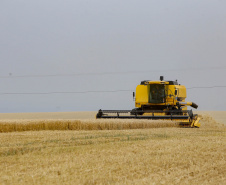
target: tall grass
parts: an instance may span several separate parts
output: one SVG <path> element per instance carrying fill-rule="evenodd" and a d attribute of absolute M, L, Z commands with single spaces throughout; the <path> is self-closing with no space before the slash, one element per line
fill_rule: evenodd
<path fill-rule="evenodd" d="M 172 121 L 154 120 L 125 120 L 115 119 L 105 120 L 101 119 L 95 120 L 96 119 L 72 120 L 65 120 L 55 119 L 49 120 L 51 119 L 45 120 L 29 120 L 25 119 L 27 120 L 0 120 L 0 132 L 4 132 L 25 131 L 50 130 L 112 130 L 135 129 L 153 128 L 166 127 L 173 127 L 178 126 L 178 123 Z"/>

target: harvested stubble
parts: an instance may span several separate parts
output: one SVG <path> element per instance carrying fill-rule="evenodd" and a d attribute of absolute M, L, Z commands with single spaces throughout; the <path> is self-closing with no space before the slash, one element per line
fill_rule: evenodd
<path fill-rule="evenodd" d="M 103 120 L 88 119 L 84 120 L 65 120 L 55 119 L 53 120 L 0 120 L 0 132 L 4 132 L 25 131 L 50 130 L 113 130 L 136 129 L 150 128 L 169 127 L 173 127 L 178 126 L 178 123 L 170 121 L 156 120 L 121 120 L 117 119 Z"/>
<path fill-rule="evenodd" d="M 226 127 L 216 122 L 209 116 L 203 116 L 201 120 L 202 126 L 198 129 L 165 128 L 116 130 L 67 131 L 41 131 L 5 133 L 0 133 L 0 184 L 103 184 L 214 184 L 225 184 L 226 178 L 226 162 L 225 157 Z M 84 121 L 73 125 L 75 129 L 84 129 L 81 125 L 87 123 Z M 118 120 L 101 120 L 101 123 L 110 124 L 111 121 L 117 122 Z M 156 121 L 149 121 L 154 125 L 159 126 Z M 72 127 L 72 120 L 66 120 Z M 140 121 L 132 120 L 130 122 L 140 123 Z M 99 122 L 99 120 L 90 120 L 90 122 Z M 107 129 L 107 126 L 103 125 L 103 129 Z M 120 120 L 123 122 L 127 120 Z"/>

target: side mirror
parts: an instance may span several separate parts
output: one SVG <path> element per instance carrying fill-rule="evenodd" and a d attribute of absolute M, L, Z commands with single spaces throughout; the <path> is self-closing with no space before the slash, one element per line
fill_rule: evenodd
<path fill-rule="evenodd" d="M 135 98 L 135 92 L 133 92 L 133 101 Z"/>
<path fill-rule="evenodd" d="M 177 88 L 175 91 L 175 95 L 177 95 Z"/>

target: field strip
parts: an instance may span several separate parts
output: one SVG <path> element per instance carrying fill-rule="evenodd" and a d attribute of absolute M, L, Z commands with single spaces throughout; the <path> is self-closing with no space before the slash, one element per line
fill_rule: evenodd
<path fill-rule="evenodd" d="M 86 119 L 78 120 L 52 119 L 42 120 L 38 119 L 38 120 L 31 119 L 31 120 L 27 119 L 21 120 L 22 119 L 18 120 L 0 120 L 0 132 L 8 132 L 27 131 L 50 130 L 113 130 L 136 129 L 153 128 L 168 127 L 177 127 L 178 123 L 172 121 L 154 120 L 124 120 L 116 119 L 104 120 Z"/>

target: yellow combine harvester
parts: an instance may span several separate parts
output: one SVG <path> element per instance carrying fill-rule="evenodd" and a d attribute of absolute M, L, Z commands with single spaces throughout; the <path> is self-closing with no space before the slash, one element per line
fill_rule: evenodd
<path fill-rule="evenodd" d="M 199 119 L 197 114 L 193 114 L 192 110 L 187 110 L 187 105 L 197 109 L 198 105 L 192 102 L 185 102 L 186 94 L 186 88 L 184 85 L 180 85 L 177 81 L 164 81 L 163 76 L 160 76 L 160 81 L 141 81 L 141 84 L 136 87 L 136 93 L 132 93 L 135 99 L 135 109 L 129 110 L 99 110 L 95 118 L 104 118 L 109 119 L 113 118 L 124 119 L 140 119 L 169 120 L 178 121 L 181 126 L 192 127 L 200 127 Z"/>

